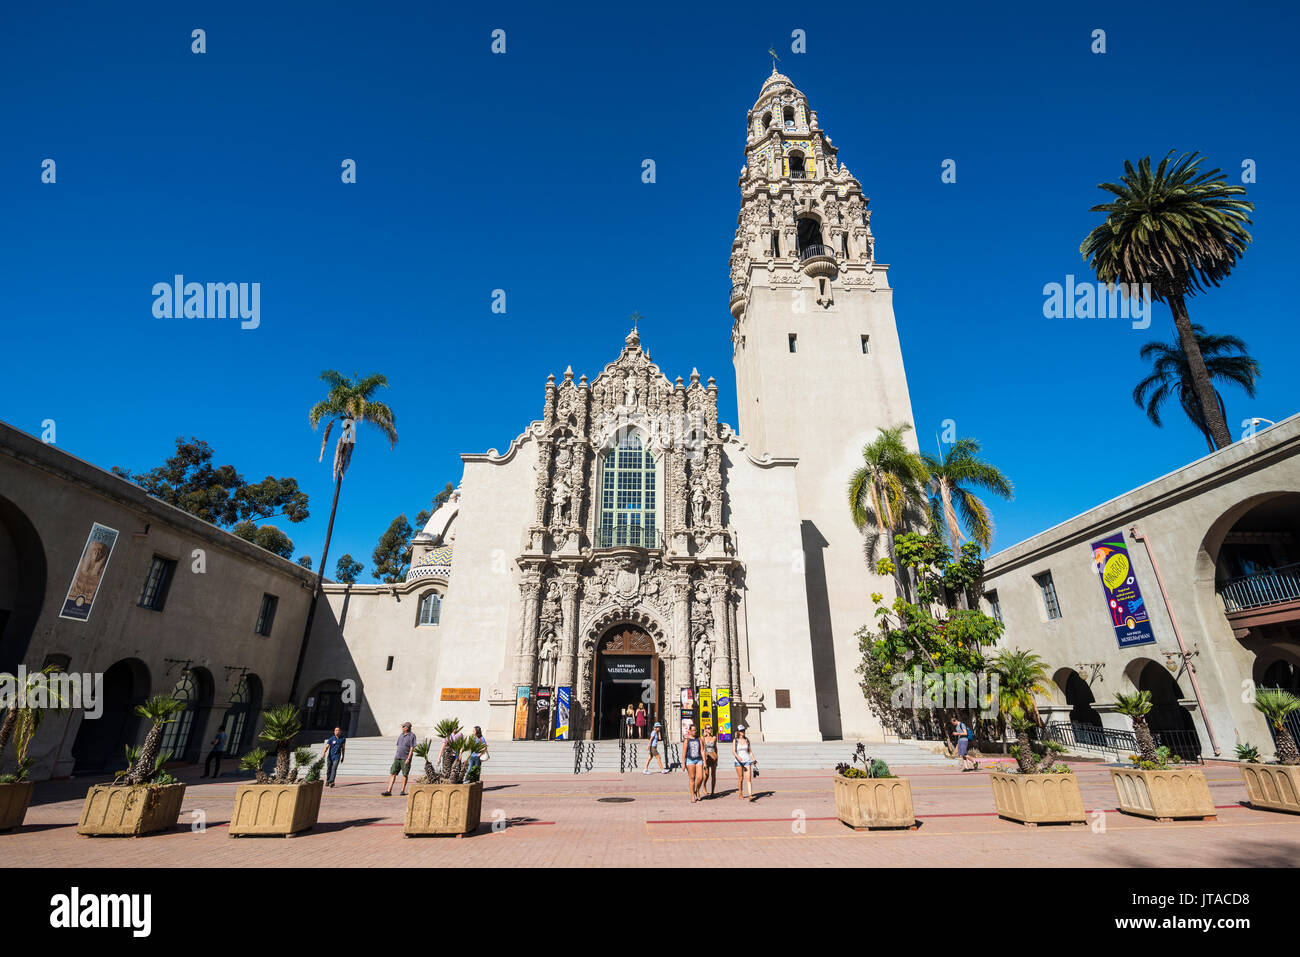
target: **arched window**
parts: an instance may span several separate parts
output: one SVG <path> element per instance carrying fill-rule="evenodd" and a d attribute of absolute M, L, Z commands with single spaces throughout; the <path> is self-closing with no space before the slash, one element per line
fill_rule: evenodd
<path fill-rule="evenodd" d="M 182 674 L 172 690 L 171 696 L 184 704 L 184 709 L 171 721 L 164 725 L 159 754 L 170 752 L 172 760 L 184 760 L 183 755 L 188 748 L 194 722 L 194 710 L 197 703 L 198 691 L 194 672 L 187 668 Z"/>
<path fill-rule="evenodd" d="M 784 127 L 789 128 L 793 128 L 795 124 L 795 115 L 793 107 L 789 106 L 785 106 L 783 112 Z"/>
<path fill-rule="evenodd" d="M 772 115 L 770 111 L 765 113 L 762 119 L 762 125 L 764 130 L 770 128 L 772 121 Z"/>
<path fill-rule="evenodd" d="M 628 545 L 648 548 L 657 546 L 660 523 L 658 517 L 658 475 L 657 464 L 652 453 L 644 448 L 639 433 L 631 429 L 622 436 L 617 446 L 606 453 L 602 464 L 600 526 L 598 530 L 598 547 L 610 547 Z"/>
<path fill-rule="evenodd" d="M 421 598 L 419 609 L 418 625 L 438 625 L 440 621 L 440 615 L 442 600 L 440 595 L 435 592 L 429 592 Z"/>

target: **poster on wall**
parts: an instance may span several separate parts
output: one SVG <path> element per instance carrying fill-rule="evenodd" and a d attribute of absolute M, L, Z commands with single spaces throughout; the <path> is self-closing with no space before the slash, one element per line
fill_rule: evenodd
<path fill-rule="evenodd" d="M 118 535 L 116 530 L 94 522 L 65 599 L 60 617 L 84 622 L 88 620 Z"/>
<path fill-rule="evenodd" d="M 513 736 L 514 740 L 526 740 L 527 736 L 529 719 L 531 686 L 517 686 L 515 717 Z"/>
<path fill-rule="evenodd" d="M 571 692 L 571 686 L 562 686 L 557 689 L 557 699 L 555 717 L 555 740 L 569 740 L 569 723 Z"/>
<path fill-rule="evenodd" d="M 536 691 L 535 704 L 534 739 L 543 741 L 549 739 L 552 714 L 552 688 L 543 686 L 539 686 Z"/>
<path fill-rule="evenodd" d="M 682 688 L 680 692 L 681 714 L 681 724 L 682 740 L 685 740 L 689 727 L 694 722 L 694 697 L 692 688 Z"/>
<path fill-rule="evenodd" d="M 718 739 L 723 742 L 730 742 L 732 738 L 731 715 L 731 706 L 729 688 L 717 688 L 716 693 L 716 705 L 718 732 Z"/>
<path fill-rule="evenodd" d="M 711 689 L 707 688 L 699 688 L 698 693 L 699 721 L 700 727 L 710 726 L 714 726 L 712 695 Z"/>
<path fill-rule="evenodd" d="M 1094 567 L 1099 576 L 1108 605 L 1108 609 L 1119 647 L 1123 648 L 1155 642 L 1146 606 L 1130 560 L 1128 549 L 1122 530 L 1091 545 Z"/>

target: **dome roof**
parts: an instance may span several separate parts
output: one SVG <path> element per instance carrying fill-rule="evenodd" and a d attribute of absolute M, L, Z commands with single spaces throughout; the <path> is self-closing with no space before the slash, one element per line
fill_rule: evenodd
<path fill-rule="evenodd" d="M 452 565 L 453 546 L 449 544 L 437 546 L 414 561 L 406 577 L 406 581 L 413 581 L 425 578 L 434 577 L 445 579 L 449 578 Z"/>

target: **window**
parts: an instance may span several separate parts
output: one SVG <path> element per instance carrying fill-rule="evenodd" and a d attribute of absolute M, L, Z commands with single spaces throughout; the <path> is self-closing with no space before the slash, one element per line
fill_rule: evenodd
<path fill-rule="evenodd" d="M 156 611 L 163 611 L 169 588 L 177 562 L 154 555 L 139 601 L 139 606 Z"/>
<path fill-rule="evenodd" d="M 772 115 L 770 111 L 765 113 L 762 119 L 763 129 L 765 130 L 771 127 L 772 121 Z"/>
<path fill-rule="evenodd" d="M 1052 620 L 1062 617 L 1056 592 L 1051 572 L 1047 571 L 1033 577 L 1035 581 L 1039 586 L 1041 591 L 1048 620 Z"/>
<path fill-rule="evenodd" d="M 184 670 L 172 691 L 171 697 L 183 703 L 184 707 L 173 720 L 164 725 L 159 751 L 159 755 L 170 752 L 173 760 L 186 760 L 185 754 L 189 747 L 194 721 L 196 700 L 198 695 L 193 671 Z"/>
<path fill-rule="evenodd" d="M 797 334 L 789 334 L 788 341 L 789 353 L 797 353 Z"/>
<path fill-rule="evenodd" d="M 440 595 L 435 592 L 429 592 L 421 598 L 419 608 L 418 625 L 438 625 L 440 621 L 440 615 L 442 600 Z"/>
<path fill-rule="evenodd" d="M 255 630 L 258 635 L 269 636 L 272 630 L 276 610 L 278 603 L 278 597 L 270 594 L 264 594 L 261 604 Z"/>
<path fill-rule="evenodd" d="M 386 671 L 393 671 L 394 658 L 392 655 L 387 657 Z"/>
<path fill-rule="evenodd" d="M 1000 624 L 1004 624 L 999 597 L 997 591 L 993 590 L 985 594 L 985 598 L 989 604 L 992 617 Z"/>
<path fill-rule="evenodd" d="M 870 353 L 869 335 L 861 335 L 861 346 L 862 354 L 869 355 Z"/>
<path fill-rule="evenodd" d="M 783 119 L 785 127 L 789 128 L 793 128 L 795 124 L 795 115 L 793 107 L 787 106 L 783 108 Z"/>
<path fill-rule="evenodd" d="M 657 547 L 659 522 L 657 464 L 652 453 L 643 447 L 639 432 L 631 430 L 624 433 L 617 447 L 605 453 L 601 477 L 600 524 L 598 531 L 598 547 L 631 546 L 650 548 Z"/>

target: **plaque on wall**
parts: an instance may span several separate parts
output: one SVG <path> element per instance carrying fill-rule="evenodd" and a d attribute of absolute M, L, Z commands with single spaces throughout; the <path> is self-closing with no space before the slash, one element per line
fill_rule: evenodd
<path fill-rule="evenodd" d="M 443 688 L 441 691 L 441 701 L 476 701 L 480 700 L 481 688 Z"/>

